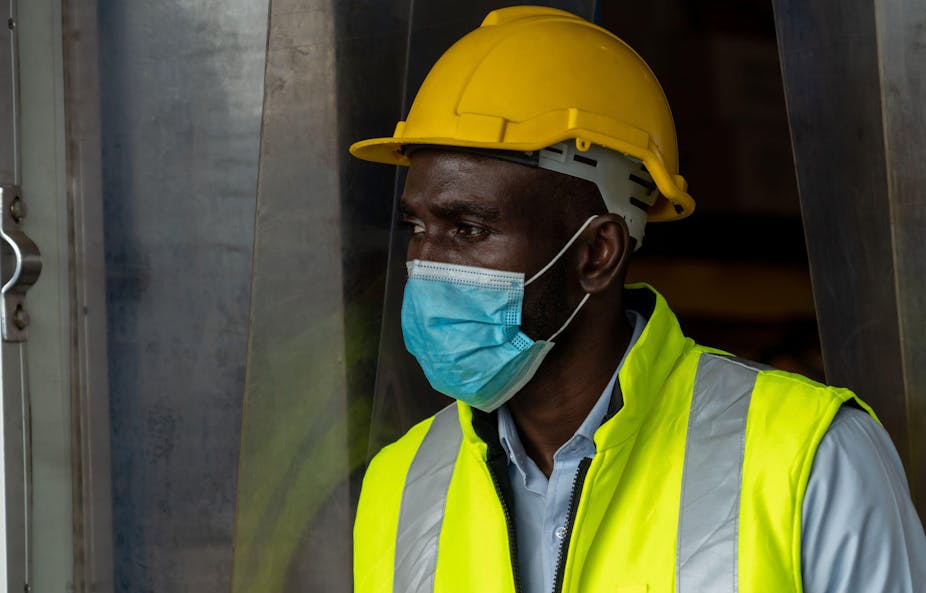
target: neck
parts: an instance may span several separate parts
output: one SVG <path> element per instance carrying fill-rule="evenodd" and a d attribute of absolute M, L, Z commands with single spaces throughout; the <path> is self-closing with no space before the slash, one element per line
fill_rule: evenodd
<path fill-rule="evenodd" d="M 592 299 L 570 328 L 560 338 L 534 377 L 508 404 L 526 452 L 548 477 L 552 471 L 554 453 L 571 438 L 590 412 L 606 387 L 621 357 L 626 350 L 631 336 L 631 331 L 621 306 L 615 307 L 613 299 L 604 307 L 594 301 L 604 299 Z"/>

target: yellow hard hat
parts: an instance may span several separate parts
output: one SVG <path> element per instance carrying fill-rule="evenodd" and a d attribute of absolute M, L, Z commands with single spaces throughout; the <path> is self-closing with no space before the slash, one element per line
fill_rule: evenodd
<path fill-rule="evenodd" d="M 675 220 L 689 215 L 695 209 L 684 178 L 678 175 L 678 152 L 673 118 L 661 86 L 643 59 L 615 35 L 568 12 L 544 7 L 520 6 L 491 11 L 480 27 L 456 42 L 434 65 L 421 86 L 405 121 L 398 122 L 393 137 L 364 140 L 351 145 L 350 152 L 361 159 L 408 166 L 404 145 L 437 145 L 530 152 L 572 139 L 581 152 L 596 144 L 641 160 L 662 195 L 648 211 L 648 221 Z"/>

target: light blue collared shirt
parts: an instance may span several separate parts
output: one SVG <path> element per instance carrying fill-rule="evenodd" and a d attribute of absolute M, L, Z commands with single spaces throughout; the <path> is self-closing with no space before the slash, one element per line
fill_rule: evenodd
<path fill-rule="evenodd" d="M 887 432 L 865 412 L 845 407 L 838 412 L 816 452 L 802 508 L 802 572 L 805 593 L 926 593 L 926 535 L 912 503 L 901 463 Z M 626 357 L 625 353 L 605 390 L 575 434 L 554 454 L 554 465 L 549 480 L 524 450 L 511 414 L 504 405 L 498 412 L 499 439 L 509 458 L 508 471 L 514 499 L 519 568 L 524 593 L 551 593 L 573 484 L 581 459 L 595 456 L 594 434 L 605 418 L 615 381 Z M 627 313 L 634 330 L 627 351 L 633 347 L 645 327 L 646 319 L 634 312 Z"/>
<path fill-rule="evenodd" d="M 500 408 L 498 416 L 499 438 L 509 458 L 508 471 L 514 498 L 514 518 L 518 544 L 518 561 L 524 593 L 547 593 L 551 591 L 561 544 L 565 536 L 565 524 L 574 480 L 581 460 L 597 453 L 593 435 L 602 423 L 607 413 L 612 391 L 626 355 L 637 341 L 645 328 L 646 318 L 633 311 L 627 311 L 628 322 L 633 326 L 633 332 L 626 351 L 606 387 L 589 414 L 572 437 L 558 449 L 554 456 L 554 465 L 549 480 L 532 459 L 527 456 L 507 405 Z"/>

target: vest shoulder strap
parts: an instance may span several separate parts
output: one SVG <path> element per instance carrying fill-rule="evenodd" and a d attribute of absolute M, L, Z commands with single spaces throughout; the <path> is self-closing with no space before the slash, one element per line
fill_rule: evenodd
<path fill-rule="evenodd" d="M 678 593 L 709 591 L 717 593 L 734 593 L 737 589 L 737 537 L 746 423 L 752 393 L 758 373 L 766 367 L 730 357 L 703 352 L 699 359 L 690 408 L 684 460 L 678 531 L 676 579 Z"/>

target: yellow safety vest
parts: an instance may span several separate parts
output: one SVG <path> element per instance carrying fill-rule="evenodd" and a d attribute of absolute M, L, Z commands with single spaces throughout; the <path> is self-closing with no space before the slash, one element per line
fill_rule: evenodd
<path fill-rule="evenodd" d="M 567 547 L 557 570 L 556 591 L 582 593 L 772 593 L 801 592 L 801 506 L 816 448 L 840 406 L 850 401 L 873 414 L 867 406 L 846 389 L 823 386 L 804 377 L 756 365 L 698 345 L 684 335 L 663 298 L 646 285 L 628 286 L 624 304 L 649 318 L 646 328 L 626 358 L 618 377 L 624 405 L 595 432 L 596 455 L 580 464 L 569 515 Z M 457 403 L 417 425 L 374 458 L 365 476 L 354 531 L 355 593 L 521 593 L 505 456 L 498 442 L 496 418 Z"/>

